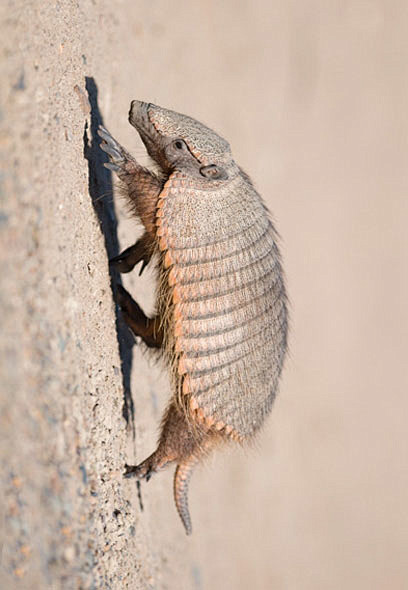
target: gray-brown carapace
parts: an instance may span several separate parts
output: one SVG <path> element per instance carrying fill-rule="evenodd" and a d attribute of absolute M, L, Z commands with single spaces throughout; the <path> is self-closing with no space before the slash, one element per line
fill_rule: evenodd
<path fill-rule="evenodd" d="M 139 306 L 122 287 L 118 287 L 117 299 L 128 325 L 149 347 L 161 350 L 170 370 L 173 394 L 162 421 L 161 433 L 156 451 L 138 466 L 127 466 L 125 475 L 149 479 L 151 474 L 171 463 L 175 463 L 174 495 L 177 508 L 187 533 L 192 531 L 187 499 L 188 483 L 194 466 L 216 446 L 231 440 L 243 443 L 254 437 L 270 410 L 276 393 L 287 346 L 287 299 L 276 233 L 266 208 L 247 175 L 234 161 L 228 142 L 204 125 L 189 117 L 142 101 L 132 101 L 129 120 L 139 133 L 148 153 L 158 166 L 160 173 L 156 174 L 142 166 L 101 127 L 102 149 L 111 157 L 106 166 L 118 174 L 131 207 L 146 229 L 143 237 L 110 262 L 121 272 L 128 272 L 142 261 L 142 268 L 153 259 L 158 267 L 157 316 L 148 319 Z"/>

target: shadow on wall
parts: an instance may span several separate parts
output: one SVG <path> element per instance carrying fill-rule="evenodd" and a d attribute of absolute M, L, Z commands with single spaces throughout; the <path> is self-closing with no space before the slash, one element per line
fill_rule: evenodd
<path fill-rule="evenodd" d="M 109 160 L 107 154 L 100 149 L 101 140 L 97 133 L 99 125 L 103 125 L 103 119 L 98 106 L 98 90 L 94 77 L 86 77 L 86 88 L 91 109 L 90 129 L 86 121 L 84 131 L 84 156 L 88 163 L 89 192 L 94 209 L 98 217 L 105 242 L 105 246 L 109 260 L 119 254 L 119 245 L 117 231 L 117 222 L 113 198 L 112 173 L 102 165 Z M 130 386 L 130 380 L 132 364 L 132 347 L 136 341 L 121 317 L 119 308 L 116 304 L 116 325 L 121 363 L 124 392 L 123 415 L 127 423 L 132 429 L 133 438 L 135 435 L 134 406 Z M 110 276 L 113 295 L 116 301 L 116 291 L 117 285 L 121 285 L 121 278 L 119 273 L 110 266 Z"/>

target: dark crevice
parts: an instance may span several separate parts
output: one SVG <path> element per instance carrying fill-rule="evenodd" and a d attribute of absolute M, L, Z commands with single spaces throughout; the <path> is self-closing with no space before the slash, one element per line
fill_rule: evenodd
<path fill-rule="evenodd" d="M 98 104 L 98 90 L 94 77 L 85 77 L 85 84 L 91 109 L 90 118 L 90 126 L 86 122 L 84 130 L 84 156 L 88 163 L 88 175 L 89 191 L 94 209 L 98 217 L 105 242 L 108 260 L 119 254 L 119 244 L 117 230 L 117 221 L 113 199 L 112 173 L 104 167 L 104 163 L 109 161 L 107 154 L 100 149 L 101 140 L 97 133 L 99 125 L 103 125 L 103 119 Z M 116 326 L 121 364 L 124 393 L 123 408 L 123 415 L 127 423 L 131 427 L 134 438 L 135 432 L 134 405 L 130 386 L 132 362 L 132 348 L 135 342 L 134 338 L 122 318 L 118 307 L 116 304 Z M 116 285 L 121 284 L 121 278 L 118 272 L 110 267 L 110 274 L 112 293 L 115 298 Z"/>

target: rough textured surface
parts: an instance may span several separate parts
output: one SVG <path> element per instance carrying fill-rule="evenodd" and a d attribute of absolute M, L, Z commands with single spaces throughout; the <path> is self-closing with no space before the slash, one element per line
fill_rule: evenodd
<path fill-rule="evenodd" d="M 275 2 L 224 2 L 210 9 L 208 2 L 86 1 L 6 1 L 1 2 L 1 209 L 0 218 L 1 310 L 1 504 L 3 511 L 2 588 L 124 588 L 155 588 L 211 589 L 223 582 L 229 588 L 403 590 L 407 579 L 407 370 L 407 190 L 407 5 L 403 0 Z M 165 474 L 141 489 L 145 512 L 140 511 L 136 487 L 118 476 L 124 461 L 144 458 L 156 442 L 151 428 L 159 419 L 169 384 L 138 346 L 133 348 L 132 372 L 122 371 L 105 245 L 115 250 L 115 226 L 111 217 L 109 177 L 95 176 L 84 156 L 84 130 L 92 141 L 85 75 L 91 96 L 105 123 L 129 149 L 138 144 L 125 116 L 131 99 L 150 100 L 193 115 L 228 137 L 238 161 L 250 172 L 279 222 L 292 302 L 291 356 L 279 398 L 255 451 L 220 456 L 192 481 L 191 507 L 196 533 L 186 540 L 168 493 L 172 474 Z M 136 437 L 122 418 L 124 378 L 133 393 Z M 116 204 L 121 247 L 134 242 L 134 224 Z M 148 307 L 146 280 L 130 277 L 123 281 L 135 297 Z"/>

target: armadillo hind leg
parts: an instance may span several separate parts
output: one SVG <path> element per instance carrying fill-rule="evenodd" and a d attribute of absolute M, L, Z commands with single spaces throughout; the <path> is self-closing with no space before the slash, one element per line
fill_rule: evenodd
<path fill-rule="evenodd" d="M 146 232 L 136 243 L 126 249 L 121 253 L 110 260 L 109 262 L 111 266 L 121 273 L 128 273 L 141 261 L 142 263 L 139 273 L 139 277 L 150 261 L 152 253 L 151 238 Z"/>
<path fill-rule="evenodd" d="M 163 340 L 163 335 L 160 320 L 158 316 L 150 319 L 144 313 L 140 306 L 135 302 L 131 296 L 119 283 L 116 288 L 116 300 L 121 309 L 124 320 L 136 336 L 141 337 L 147 346 L 151 348 L 160 348 Z"/>
<path fill-rule="evenodd" d="M 170 463 L 175 460 L 175 456 L 164 455 L 161 451 L 160 447 L 146 459 L 138 465 L 131 465 L 125 464 L 125 471 L 124 476 L 127 478 L 134 477 L 138 479 L 146 479 L 147 482 L 151 478 L 152 474 L 166 467 L 168 463 Z"/>
<path fill-rule="evenodd" d="M 187 535 L 190 535 L 192 531 L 192 527 L 188 504 L 188 490 L 189 484 L 193 470 L 198 461 L 196 456 L 192 455 L 187 459 L 177 465 L 174 478 L 174 497 L 177 510 L 184 526 Z"/>

